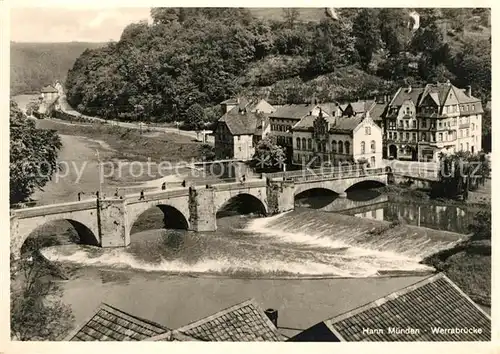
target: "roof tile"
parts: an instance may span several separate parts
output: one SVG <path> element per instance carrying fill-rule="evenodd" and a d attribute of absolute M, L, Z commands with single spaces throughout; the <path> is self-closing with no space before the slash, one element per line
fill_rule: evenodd
<path fill-rule="evenodd" d="M 442 273 L 430 277 L 394 293 L 353 310 L 325 321 L 326 327 L 332 328 L 346 341 L 423 341 L 427 340 L 436 341 L 489 341 L 491 336 L 491 318 Z M 445 329 L 464 328 L 481 328 L 481 333 L 432 333 L 433 327 L 440 327 Z M 294 337 L 291 341 L 305 341 L 315 336 L 314 332 L 315 326 Z M 395 334 L 388 331 L 389 327 L 402 329 L 411 328 L 418 330 L 418 334 Z M 382 328 L 384 333 L 364 333 L 362 328 Z M 338 338 L 332 331 L 330 341 Z"/>
<path fill-rule="evenodd" d="M 89 320 L 76 329 L 66 337 L 67 341 L 83 340 L 84 341 L 119 341 L 142 340 L 168 331 L 168 329 L 156 323 L 137 317 L 131 315 L 105 304 L 101 304 Z"/>

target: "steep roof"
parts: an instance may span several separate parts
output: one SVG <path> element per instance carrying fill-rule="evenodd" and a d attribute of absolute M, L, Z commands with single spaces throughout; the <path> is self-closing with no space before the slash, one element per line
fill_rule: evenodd
<path fill-rule="evenodd" d="M 343 117 L 336 120 L 336 124 L 330 129 L 330 133 L 348 134 L 352 133 L 355 128 L 363 121 L 364 117 L 362 116 L 355 116 L 351 117 Z"/>
<path fill-rule="evenodd" d="M 386 107 L 387 109 L 387 104 L 383 103 L 376 103 L 372 108 L 370 111 L 370 115 L 374 121 L 380 121 L 382 120 L 382 116 L 385 111 Z"/>
<path fill-rule="evenodd" d="M 260 307 L 252 299 L 231 307 L 205 318 L 177 329 L 176 331 L 183 334 L 202 341 L 282 341 L 282 336 Z"/>
<path fill-rule="evenodd" d="M 340 105 L 336 102 L 325 102 L 327 103 L 323 103 L 319 104 L 319 107 L 321 107 L 323 111 L 327 113 L 329 115 L 334 115 L 336 112 L 340 107 Z"/>
<path fill-rule="evenodd" d="M 262 120 L 264 115 L 259 114 L 251 111 L 247 108 L 242 109 L 239 107 L 235 107 L 226 113 L 220 118 L 218 122 L 225 123 L 232 135 L 253 135 L 260 124 L 261 119 Z"/>
<path fill-rule="evenodd" d="M 98 308 L 90 318 L 66 337 L 65 341 L 140 341 L 150 337 L 164 333 L 169 330 L 161 325 L 148 320 L 137 317 L 122 311 L 111 306 L 103 303 Z"/>
<path fill-rule="evenodd" d="M 411 101 L 416 105 L 417 105 L 421 94 L 424 92 L 424 88 L 419 87 L 411 88 L 411 90 L 410 91 L 408 87 L 402 87 L 398 89 L 398 90 L 390 103 L 391 106 L 401 106 L 406 100 L 410 100 Z"/>
<path fill-rule="evenodd" d="M 489 341 L 491 336 L 491 318 L 449 279 L 444 274 L 440 273 L 353 310 L 320 323 L 295 336 L 291 341 Z M 472 328 L 481 329 L 480 333 L 450 333 L 441 329 L 455 329 Z M 417 331 L 412 334 L 399 333 L 399 334 L 390 333 L 389 328 L 405 329 L 410 328 Z M 365 329 L 381 329 L 381 331 L 369 331 Z"/>
<path fill-rule="evenodd" d="M 372 109 L 376 102 L 375 100 L 359 100 L 355 102 L 351 102 L 347 105 L 351 105 L 352 108 L 355 113 L 363 113 Z"/>
<path fill-rule="evenodd" d="M 298 122 L 293 126 L 293 130 L 309 130 L 313 128 L 314 126 L 314 121 L 319 117 L 317 116 L 311 115 L 307 115 Z M 327 116 L 322 117 L 324 118 L 332 125 L 336 124 L 335 123 L 336 119 L 335 117 Z"/>
<path fill-rule="evenodd" d="M 49 85 L 47 86 L 46 86 L 41 89 L 41 93 L 58 93 L 58 90 L 53 87 L 54 86 Z"/>
<path fill-rule="evenodd" d="M 282 107 L 278 108 L 275 112 L 270 115 L 270 118 L 276 118 L 297 119 L 297 120 L 301 119 L 310 113 L 317 105 L 305 104 L 291 104 L 289 105 L 285 105 Z"/>

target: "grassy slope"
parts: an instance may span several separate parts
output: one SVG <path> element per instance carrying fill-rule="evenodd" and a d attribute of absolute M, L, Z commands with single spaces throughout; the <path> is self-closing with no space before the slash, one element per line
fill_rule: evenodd
<path fill-rule="evenodd" d="M 56 79 L 64 83 L 68 70 L 72 68 L 75 61 L 86 49 L 91 49 L 103 46 L 105 43 L 86 43 L 80 42 L 58 43 L 21 43 L 11 42 L 10 52 L 11 72 L 11 81 L 10 86 L 12 95 L 23 93 L 38 92 L 44 85 L 52 84 Z"/>

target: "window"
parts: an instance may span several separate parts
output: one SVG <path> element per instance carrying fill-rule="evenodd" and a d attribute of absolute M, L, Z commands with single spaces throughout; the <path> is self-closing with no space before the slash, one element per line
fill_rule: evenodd
<path fill-rule="evenodd" d="M 441 120 L 438 124 L 438 127 L 441 128 L 442 126 L 442 124 Z"/>
<path fill-rule="evenodd" d="M 469 110 L 469 106 L 467 105 L 464 106 L 466 112 L 467 111 Z"/>
<path fill-rule="evenodd" d="M 410 134 L 408 131 L 406 134 L 406 140 L 409 141 L 410 139 Z"/>
<path fill-rule="evenodd" d="M 376 156 L 372 156 L 370 160 L 370 167 L 374 167 L 375 165 L 375 160 L 376 162 L 375 157 Z"/>
<path fill-rule="evenodd" d="M 399 122 L 399 127 L 402 128 L 403 128 L 403 122 L 401 119 Z"/>
<path fill-rule="evenodd" d="M 421 122 L 421 124 L 422 128 L 426 128 L 426 121 L 424 118 Z"/>
<path fill-rule="evenodd" d="M 412 126 L 413 128 L 417 128 L 417 121 L 415 120 L 412 121 Z"/>
<path fill-rule="evenodd" d="M 299 138 L 296 139 L 296 143 L 297 149 L 299 149 L 300 151 L 301 147 L 301 139 Z"/>
<path fill-rule="evenodd" d="M 471 128 L 474 132 L 475 128 L 475 124 L 473 123 L 471 123 Z"/>
<path fill-rule="evenodd" d="M 337 152 L 337 142 L 334 140 L 332 140 L 332 152 L 335 153 Z"/>
<path fill-rule="evenodd" d="M 240 145 L 239 147 L 239 151 L 242 151 L 242 149 Z"/>
<path fill-rule="evenodd" d="M 307 148 L 306 143 L 306 139 L 304 138 L 302 138 L 302 149 L 305 150 L 306 150 L 306 146 Z"/>
<path fill-rule="evenodd" d="M 361 143 L 361 154 L 365 154 L 365 143 L 363 140 Z"/>
<path fill-rule="evenodd" d="M 439 133 L 438 137 L 438 141 L 442 141 L 443 139 L 443 134 L 441 133 Z"/>
<path fill-rule="evenodd" d="M 417 135 L 414 131 L 414 133 L 412 133 L 412 140 L 415 141 L 417 140 Z"/>
<path fill-rule="evenodd" d="M 424 133 L 422 133 L 421 137 L 421 141 L 425 141 L 426 139 L 426 134 Z"/>
<path fill-rule="evenodd" d="M 371 152 L 374 153 L 376 152 L 376 144 L 374 140 L 372 140 L 370 145 L 371 149 Z"/>
<path fill-rule="evenodd" d="M 345 154 L 350 154 L 350 145 L 349 141 L 347 141 L 344 143 L 345 147 Z"/>
<path fill-rule="evenodd" d="M 405 120 L 405 127 L 408 128 L 409 128 L 409 121 L 407 120 Z"/>
<path fill-rule="evenodd" d="M 308 141 L 308 150 L 312 150 L 312 139 L 309 138 Z"/>
<path fill-rule="evenodd" d="M 365 135 L 371 135 L 371 127 L 367 126 L 369 127 L 365 127 Z"/>
<path fill-rule="evenodd" d="M 469 151 L 469 143 L 466 143 L 466 151 Z"/>
<path fill-rule="evenodd" d="M 466 129 L 466 137 L 469 137 L 469 129 Z"/>
<path fill-rule="evenodd" d="M 340 141 L 338 143 L 338 150 L 339 154 L 343 154 L 343 143 L 344 142 Z"/>
<path fill-rule="evenodd" d="M 238 141 L 240 141 L 241 137 L 241 136 L 238 135 Z"/>
<path fill-rule="evenodd" d="M 460 151 L 463 151 L 463 145 L 461 142 L 460 147 Z"/>
<path fill-rule="evenodd" d="M 474 112 L 475 108 L 475 105 L 473 103 L 472 105 L 472 109 Z"/>

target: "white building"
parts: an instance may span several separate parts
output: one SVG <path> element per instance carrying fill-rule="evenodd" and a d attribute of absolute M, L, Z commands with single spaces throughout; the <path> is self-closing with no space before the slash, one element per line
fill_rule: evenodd
<path fill-rule="evenodd" d="M 325 116 L 321 110 L 318 116 L 308 115 L 295 124 L 292 129 L 293 139 L 293 160 L 294 164 L 314 166 L 319 164 L 336 165 L 343 162 L 360 162 L 364 160 L 372 167 L 378 167 L 382 160 L 382 130 L 373 120 L 367 111 L 363 116 L 339 117 Z"/>

